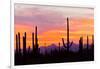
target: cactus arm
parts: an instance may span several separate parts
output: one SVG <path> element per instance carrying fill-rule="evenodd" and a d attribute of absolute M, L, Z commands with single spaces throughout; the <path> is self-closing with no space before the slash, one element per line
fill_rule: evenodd
<path fill-rule="evenodd" d="M 73 42 L 74 41 L 72 41 L 69 46 L 70 48 L 72 46 Z"/>
<path fill-rule="evenodd" d="M 67 47 L 65 46 L 64 39 L 64 38 L 62 38 L 63 45 L 66 49 Z"/>

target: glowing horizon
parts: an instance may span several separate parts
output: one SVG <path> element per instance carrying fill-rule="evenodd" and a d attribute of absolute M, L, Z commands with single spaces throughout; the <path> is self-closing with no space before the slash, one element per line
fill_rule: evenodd
<path fill-rule="evenodd" d="M 89 43 L 91 43 L 91 39 L 92 39 L 91 37 L 94 33 L 94 18 L 93 18 L 94 16 L 93 11 L 94 13 L 93 9 L 85 8 L 79 8 L 63 7 L 47 6 L 32 5 L 20 4 L 15 4 L 15 30 L 14 37 L 16 37 L 16 35 L 19 31 L 21 34 L 21 48 L 22 46 L 22 37 L 24 32 L 28 33 L 27 34 L 27 47 L 30 46 L 31 48 L 32 44 L 32 31 L 33 33 L 36 25 L 38 29 L 38 34 L 39 46 L 47 46 L 53 44 L 54 44 L 58 45 L 59 41 L 62 45 L 62 43 L 61 39 L 64 38 L 66 42 L 66 31 L 67 33 L 66 29 L 67 23 L 66 24 L 67 17 L 69 18 L 70 30 L 70 41 L 75 41 L 73 42 L 77 44 L 80 37 L 83 36 L 84 40 L 84 43 L 86 43 L 86 37 L 88 34 L 89 38 Z M 15 38 L 14 43 L 16 43 L 16 39 Z"/>

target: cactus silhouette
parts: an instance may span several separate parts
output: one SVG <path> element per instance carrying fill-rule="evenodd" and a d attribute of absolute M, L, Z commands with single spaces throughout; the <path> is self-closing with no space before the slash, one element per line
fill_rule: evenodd
<path fill-rule="evenodd" d="M 26 33 L 25 31 L 23 38 L 23 54 L 25 57 L 26 51 Z"/>
<path fill-rule="evenodd" d="M 92 35 L 92 45 L 94 48 L 94 35 Z"/>
<path fill-rule="evenodd" d="M 21 49 L 20 42 L 20 33 L 18 31 L 18 43 L 19 53 L 21 53 Z"/>
<path fill-rule="evenodd" d="M 83 49 L 83 37 L 80 37 L 79 44 L 79 53 L 82 53 Z"/>
<path fill-rule="evenodd" d="M 87 48 L 86 46 L 87 50 L 88 52 L 89 46 L 89 39 L 87 35 Z"/>
<path fill-rule="evenodd" d="M 92 49 L 94 52 L 94 35 L 92 35 L 92 42 L 91 47 L 92 45 Z"/>
<path fill-rule="evenodd" d="M 32 34 L 32 47 L 33 49 L 32 50 L 34 56 L 35 45 L 34 44 L 34 31 Z"/>
<path fill-rule="evenodd" d="M 37 50 L 38 48 L 38 43 L 37 32 L 37 25 L 35 28 L 35 44 Z"/>
<path fill-rule="evenodd" d="M 16 33 L 16 53 L 18 53 L 18 37 Z"/>
<path fill-rule="evenodd" d="M 64 41 L 64 38 L 62 38 L 63 45 L 66 49 L 67 48 L 67 52 L 69 52 L 69 48 L 72 46 L 73 42 L 74 41 L 70 42 L 69 39 L 69 18 L 67 18 L 67 47 L 66 45 Z"/>
<path fill-rule="evenodd" d="M 33 47 L 33 53 L 34 55 L 38 55 L 39 49 L 38 48 L 37 26 L 35 27 L 35 35 L 34 35 L 34 33 L 32 33 L 32 47 Z M 36 36 L 34 37 L 34 36 Z M 35 39 L 35 40 L 34 40 Z"/>

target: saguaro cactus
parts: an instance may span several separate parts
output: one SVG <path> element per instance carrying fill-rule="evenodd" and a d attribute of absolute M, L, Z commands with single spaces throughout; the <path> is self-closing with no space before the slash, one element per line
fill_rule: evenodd
<path fill-rule="evenodd" d="M 35 47 L 34 42 L 34 31 L 32 34 L 32 49 L 33 47 L 32 51 L 34 51 Z"/>
<path fill-rule="evenodd" d="M 92 42 L 91 47 L 92 45 L 92 49 L 94 52 L 94 35 L 92 35 Z"/>
<path fill-rule="evenodd" d="M 83 37 L 80 37 L 79 44 L 79 53 L 82 53 L 83 49 Z"/>
<path fill-rule="evenodd" d="M 86 46 L 87 50 L 88 52 L 89 46 L 89 39 L 87 35 L 87 48 Z"/>
<path fill-rule="evenodd" d="M 34 55 L 37 55 L 39 50 L 38 48 L 37 26 L 35 27 L 35 45 L 33 46 L 33 52 L 34 52 Z M 34 39 L 33 37 L 31 38 Z M 34 33 L 33 36 L 34 36 Z M 33 41 L 34 42 L 34 40 Z M 33 44 L 34 44 L 34 43 Z"/>
<path fill-rule="evenodd" d="M 69 19 L 67 17 L 67 51 L 69 51 Z"/>
<path fill-rule="evenodd" d="M 18 37 L 16 33 L 16 53 L 18 53 Z"/>
<path fill-rule="evenodd" d="M 38 42 L 37 31 L 37 25 L 35 28 L 35 44 L 37 50 L 38 48 Z"/>
<path fill-rule="evenodd" d="M 66 45 L 64 41 L 64 38 L 62 38 L 63 45 L 66 49 L 67 48 L 67 52 L 69 52 L 69 48 L 72 46 L 73 42 L 74 41 L 70 42 L 69 39 L 69 18 L 67 18 L 67 47 Z"/>
<path fill-rule="evenodd" d="M 20 42 L 20 33 L 18 31 L 18 41 L 19 53 L 21 53 L 21 49 Z"/>
<path fill-rule="evenodd" d="M 94 48 L 94 35 L 92 35 L 92 45 Z"/>
<path fill-rule="evenodd" d="M 25 31 L 23 38 L 23 53 L 25 56 L 26 52 L 26 33 Z"/>

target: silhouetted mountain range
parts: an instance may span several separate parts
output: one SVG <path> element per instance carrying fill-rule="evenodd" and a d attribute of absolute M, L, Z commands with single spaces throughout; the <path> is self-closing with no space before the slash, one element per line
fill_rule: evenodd
<path fill-rule="evenodd" d="M 56 50 L 54 49 L 59 50 L 59 46 L 58 46 L 55 44 L 51 44 L 51 45 L 44 47 L 46 46 L 40 46 L 39 49 L 40 47 L 40 52 L 41 54 L 45 54 L 45 52 L 46 50 L 49 54 L 51 51 L 52 50 Z M 78 49 L 79 45 L 74 43 L 73 44 L 70 49 L 70 51 L 76 52 L 80 49 L 79 48 Z M 67 50 L 63 47 L 65 46 L 60 46 L 60 49 Z M 86 48 L 86 44 L 84 44 L 84 48 Z M 66 43 L 66 45 L 67 45 L 67 44 Z"/>

